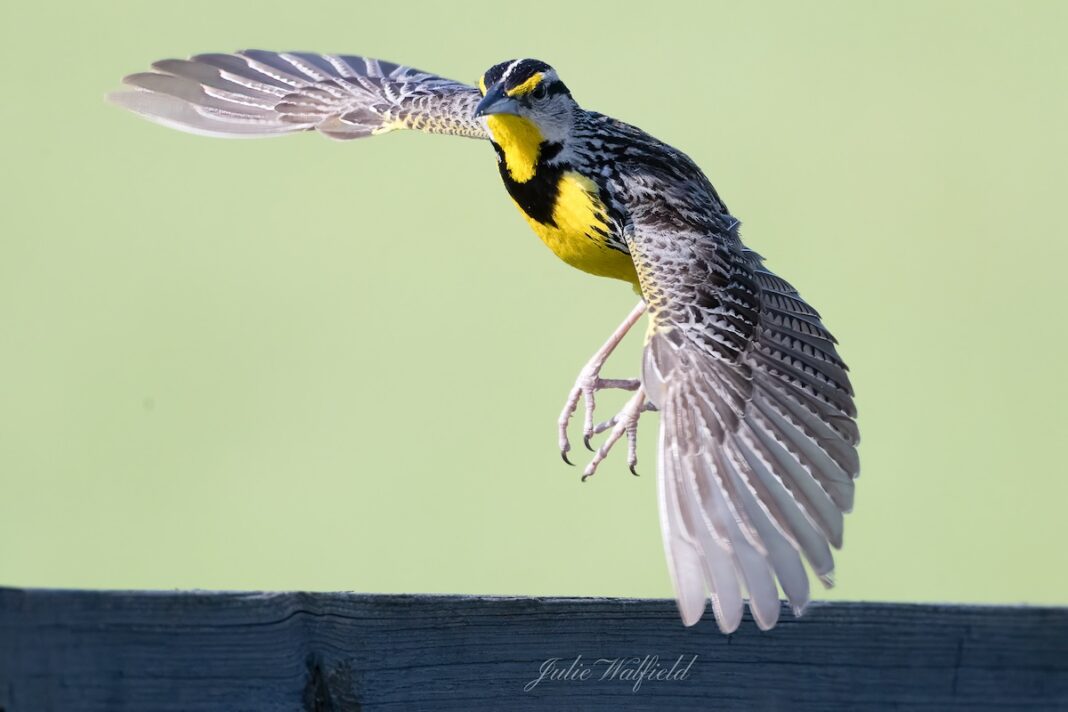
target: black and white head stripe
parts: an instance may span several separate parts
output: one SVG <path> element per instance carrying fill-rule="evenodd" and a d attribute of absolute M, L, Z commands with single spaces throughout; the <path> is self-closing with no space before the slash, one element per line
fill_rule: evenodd
<path fill-rule="evenodd" d="M 544 85 L 546 95 L 569 93 L 568 89 L 558 77 L 555 70 L 545 62 L 534 59 L 514 59 L 494 65 L 483 76 L 480 81 L 480 89 L 484 93 L 490 87 L 502 82 L 505 92 L 510 96 L 522 96 L 533 91 L 538 85 Z"/>

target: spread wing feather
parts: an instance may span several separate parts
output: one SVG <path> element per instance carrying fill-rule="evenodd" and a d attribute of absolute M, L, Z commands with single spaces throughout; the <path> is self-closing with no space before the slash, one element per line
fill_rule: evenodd
<path fill-rule="evenodd" d="M 258 138 L 314 129 L 334 139 L 352 139 L 402 128 L 487 139 L 484 127 L 472 115 L 481 95 L 474 87 L 382 60 L 354 56 L 251 50 L 230 54 L 202 54 L 188 60 L 168 59 L 152 64 L 153 71 L 128 75 L 123 82 L 133 88 L 109 94 L 109 100 L 157 123 L 191 133 L 228 138 Z"/>
<path fill-rule="evenodd" d="M 759 256 L 741 246 L 733 219 L 707 222 L 705 230 L 687 230 L 650 219 L 644 225 L 639 212 L 627 238 L 653 322 L 644 357 L 643 382 L 649 398 L 661 411 L 659 481 L 662 532 L 670 571 L 684 624 L 693 624 L 701 617 L 707 593 L 721 630 L 731 633 L 741 621 L 744 590 L 756 623 L 766 630 L 777 622 L 780 607 L 778 585 L 798 616 L 810 599 L 809 583 L 803 560 L 826 585 L 833 584 L 833 549 L 842 545 L 843 517 L 853 506 L 853 481 L 858 473 L 856 414 L 847 370 L 819 316 L 787 282 L 767 271 Z"/>

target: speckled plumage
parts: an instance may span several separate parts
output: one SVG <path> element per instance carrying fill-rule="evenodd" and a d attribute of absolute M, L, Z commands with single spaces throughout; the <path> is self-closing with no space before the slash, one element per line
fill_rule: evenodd
<path fill-rule="evenodd" d="M 114 101 L 154 121 L 190 132 L 227 137 L 259 137 L 312 129 L 342 140 L 404 128 L 493 140 L 504 185 L 539 235 L 564 261 L 590 272 L 632 281 L 647 304 L 650 321 L 638 398 L 629 415 L 635 428 L 646 397 L 661 413 L 658 471 L 660 515 L 668 564 L 684 623 L 698 621 L 709 595 L 719 626 L 728 633 L 740 624 L 745 592 L 758 625 L 769 629 L 779 617 L 778 583 L 798 614 L 809 600 L 808 578 L 802 559 L 829 586 L 833 570 L 832 548 L 841 546 L 843 514 L 853 507 L 853 481 L 859 470 L 852 388 L 832 336 L 792 286 L 764 268 L 762 258 L 741 244 L 738 224 L 703 173 L 686 155 L 629 124 L 580 108 L 550 66 L 536 60 L 515 60 L 492 66 L 476 88 L 396 64 L 360 57 L 251 51 L 156 62 L 153 72 L 126 77 L 133 90 L 111 95 Z M 618 334 L 620 338 L 641 313 L 636 311 Z M 597 369 L 611 350 L 612 342 L 596 363 Z M 493 113 L 491 102 L 511 108 Z"/>

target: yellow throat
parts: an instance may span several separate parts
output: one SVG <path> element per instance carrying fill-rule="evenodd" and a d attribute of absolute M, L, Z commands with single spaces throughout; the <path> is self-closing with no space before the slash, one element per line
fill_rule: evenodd
<path fill-rule="evenodd" d="M 607 220 L 607 209 L 600 197 L 600 190 L 594 181 L 572 170 L 560 171 L 553 182 L 544 186 L 531 182 L 537 173 L 543 135 L 532 121 L 519 116 L 500 114 L 487 117 L 487 125 L 494 141 L 501 149 L 507 174 L 504 179 L 514 201 L 536 234 L 561 260 L 578 269 L 595 275 L 624 280 L 637 286 L 638 278 L 630 255 L 607 245 L 607 236 L 611 230 Z M 541 221 L 526 211 L 515 198 L 519 191 L 538 199 L 544 191 L 544 201 L 552 201 L 552 206 L 546 205 L 544 213 L 551 217 L 551 223 Z"/>
<path fill-rule="evenodd" d="M 507 169 L 514 180 L 524 184 L 534 176 L 540 152 L 540 146 L 544 139 L 538 127 L 527 119 L 515 115 L 500 114 L 487 117 L 487 124 L 495 143 L 503 150 Z"/>

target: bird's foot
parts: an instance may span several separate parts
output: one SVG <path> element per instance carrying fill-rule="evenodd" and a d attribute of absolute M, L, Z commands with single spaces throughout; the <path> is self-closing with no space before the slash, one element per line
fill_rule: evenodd
<path fill-rule="evenodd" d="M 635 391 L 640 389 L 640 379 L 601 379 L 599 373 L 601 364 L 591 361 L 580 373 L 569 395 L 559 419 L 559 444 L 562 457 L 567 464 L 572 464 L 567 455 L 571 448 L 568 432 L 569 421 L 578 407 L 579 399 L 583 400 L 585 409 L 583 431 L 583 441 L 588 450 L 594 451 L 589 441 L 595 434 L 607 429 L 597 430 L 594 424 L 594 414 L 596 403 L 595 395 L 597 391 L 610 388 Z"/>
<path fill-rule="evenodd" d="M 632 474 L 637 476 L 637 434 L 639 420 L 642 412 L 656 410 L 655 406 L 646 399 L 644 389 L 639 385 L 635 393 L 627 402 L 619 413 L 609 420 L 598 424 L 593 429 L 593 435 L 611 430 L 605 441 L 596 451 L 592 459 L 585 469 L 582 477 L 583 481 L 592 476 L 615 444 L 626 434 L 627 440 L 627 463 Z"/>
<path fill-rule="evenodd" d="M 643 301 L 638 303 L 607 341 L 590 359 L 581 371 L 569 395 L 558 421 L 559 443 L 562 458 L 567 464 L 572 464 L 568 458 L 568 453 L 571 449 L 568 433 L 568 423 L 577 409 L 580 398 L 584 401 L 585 413 L 583 432 L 584 442 L 588 449 L 593 450 L 589 441 L 594 434 L 593 414 L 595 409 L 595 393 L 599 390 L 607 388 L 616 388 L 633 391 L 640 388 L 640 380 L 600 379 L 600 372 L 606 360 L 629 330 L 645 311 L 646 305 Z"/>

